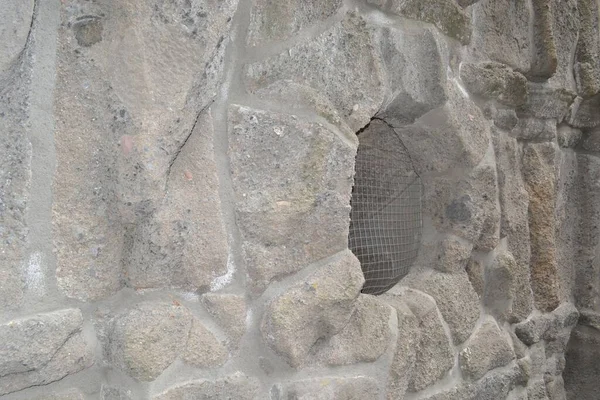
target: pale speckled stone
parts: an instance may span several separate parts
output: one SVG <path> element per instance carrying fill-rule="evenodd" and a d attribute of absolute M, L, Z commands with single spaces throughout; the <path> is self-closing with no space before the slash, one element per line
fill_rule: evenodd
<path fill-rule="evenodd" d="M 346 143 L 334 132 L 322 125 L 292 116 L 233 105 L 229 111 L 229 151 L 238 224 L 242 235 L 244 253 L 250 279 L 249 284 L 254 294 L 262 292 L 271 281 L 297 271 L 311 263 L 347 248 L 352 177 L 356 148 Z"/>
<path fill-rule="evenodd" d="M 311 275 L 304 283 L 300 283 L 292 287 L 268 304 L 262 320 L 261 329 L 263 339 L 271 348 L 279 354 L 293 367 L 300 367 L 308 361 L 310 349 L 320 340 L 326 339 L 342 331 L 349 322 L 362 286 L 364 282 L 359 262 L 350 251 L 346 250 L 332 261 Z"/>

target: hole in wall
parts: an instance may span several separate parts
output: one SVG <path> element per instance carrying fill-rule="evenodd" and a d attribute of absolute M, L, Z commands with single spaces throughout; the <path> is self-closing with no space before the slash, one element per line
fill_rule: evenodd
<path fill-rule="evenodd" d="M 395 131 L 384 121 L 374 118 L 369 124 L 357 133 L 359 141 L 355 166 L 355 179 L 352 192 L 349 237 L 349 247 L 360 261 L 365 280 L 362 292 L 375 295 L 384 293 L 399 282 L 409 271 L 417 256 L 420 247 L 422 231 L 422 216 L 421 212 L 422 194 L 422 183 L 412 164 L 410 155 Z"/>

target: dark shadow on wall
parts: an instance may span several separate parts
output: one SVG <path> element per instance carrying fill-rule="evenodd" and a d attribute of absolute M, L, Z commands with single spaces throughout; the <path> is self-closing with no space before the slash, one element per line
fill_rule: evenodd
<path fill-rule="evenodd" d="M 422 197 L 422 186 L 420 177 L 414 170 L 408 151 L 392 128 L 382 120 L 374 119 L 358 133 L 359 141 L 355 167 L 355 178 L 351 201 L 351 218 L 349 234 L 349 247 L 360 261 L 365 279 L 365 284 L 361 292 L 376 295 L 386 292 L 408 274 L 410 268 L 417 256 L 421 241 L 422 227 L 421 205 Z"/>

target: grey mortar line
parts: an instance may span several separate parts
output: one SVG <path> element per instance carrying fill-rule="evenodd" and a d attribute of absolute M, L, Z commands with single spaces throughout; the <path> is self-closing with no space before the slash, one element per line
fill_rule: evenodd
<path fill-rule="evenodd" d="M 35 272 L 28 269 L 37 267 L 32 265 L 38 258 L 42 276 L 40 292 L 34 295 L 29 287 L 27 295 L 29 301 L 43 300 L 48 301 L 49 292 L 57 291 L 54 273 L 56 269 L 56 258 L 53 252 L 52 217 L 53 189 L 52 187 L 56 165 L 56 154 L 54 144 L 54 134 L 53 99 L 56 76 L 57 31 L 60 21 L 60 4 L 58 0 L 36 0 L 32 24 L 31 41 L 28 45 L 32 47 L 33 58 L 30 99 L 29 136 L 32 150 L 31 161 L 31 186 L 30 200 L 25 217 L 29 231 L 27 249 L 27 264 L 25 274 Z"/>
<path fill-rule="evenodd" d="M 239 61 L 240 50 L 244 49 L 249 24 L 252 2 L 243 0 L 239 0 L 232 22 L 229 41 L 225 50 L 223 78 L 219 91 L 211 109 L 213 124 L 213 148 L 219 186 L 219 194 L 221 205 L 221 213 L 225 227 L 228 245 L 228 255 L 235 269 L 232 280 L 225 288 L 229 291 L 246 292 L 246 270 L 242 250 L 242 237 L 236 220 L 235 197 L 229 155 L 228 120 L 229 98 L 232 86 L 237 84 L 241 67 Z"/>

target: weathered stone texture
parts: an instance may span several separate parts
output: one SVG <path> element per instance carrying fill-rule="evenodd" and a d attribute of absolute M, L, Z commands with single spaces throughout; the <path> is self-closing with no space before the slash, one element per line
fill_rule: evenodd
<path fill-rule="evenodd" d="M 80 391 L 76 389 L 72 389 L 70 390 L 64 391 L 57 393 L 48 394 L 36 397 L 34 400 L 85 400 L 85 395 Z"/>
<path fill-rule="evenodd" d="M 379 108 L 383 100 L 383 69 L 378 53 L 375 49 L 374 32 L 359 15 L 349 13 L 345 19 L 314 39 L 292 47 L 284 53 L 246 66 L 244 70 L 246 88 L 251 92 L 264 99 L 293 106 L 289 99 L 297 97 L 297 85 L 287 85 L 282 92 L 277 90 L 272 86 L 283 81 L 291 81 L 302 87 L 308 87 L 326 96 L 333 105 L 336 112 L 354 132 L 366 125 Z M 345 73 L 339 74 L 340 65 L 344 65 Z M 371 71 L 367 75 L 362 71 Z M 328 115 L 321 115 L 327 119 Z"/>
<path fill-rule="evenodd" d="M 401 29 L 394 29 L 384 28 L 381 33 L 380 46 L 386 74 L 387 90 L 385 103 L 376 116 L 395 127 L 412 123 L 418 118 L 435 108 L 443 105 L 447 98 L 446 89 L 446 72 L 444 68 L 444 56 L 433 30 L 423 28 Z"/>
<path fill-rule="evenodd" d="M 515 320 L 521 320 L 527 317 L 533 308 L 533 297 L 530 284 L 530 235 L 528 218 L 529 196 L 523 180 L 521 163 L 522 151 L 516 140 L 495 130 L 492 136 L 496 160 L 501 212 L 501 220 L 500 237 L 507 237 L 507 246 L 516 262 L 514 273 L 514 296 L 512 304 Z"/>
<path fill-rule="evenodd" d="M 215 278 L 227 272 L 228 253 L 228 244 L 221 212 L 221 205 L 219 197 L 219 185 L 213 151 L 213 121 L 209 109 L 199 114 L 194 128 L 169 169 L 165 195 L 153 214 L 140 219 L 128 233 L 128 239 L 132 241 L 125 254 L 126 279 L 129 285 L 135 288 L 174 287 L 190 290 L 207 289 Z"/>
<path fill-rule="evenodd" d="M 419 291 L 408 289 L 402 293 L 401 298 L 406 304 L 417 319 L 418 327 L 418 343 L 416 347 L 415 360 L 413 370 L 408 382 L 408 391 L 413 392 L 419 391 L 434 383 L 448 373 L 454 362 L 454 356 L 450 338 L 446 334 L 442 317 L 433 298 Z M 406 363 L 410 359 L 397 361 Z M 394 375 L 398 376 L 399 372 L 397 369 Z"/>
<path fill-rule="evenodd" d="M 236 348 L 239 342 L 246 331 L 247 306 L 244 297 L 231 294 L 206 293 L 202 298 L 203 303 L 209 312 L 217 322 L 225 331 L 228 335 L 230 347 Z"/>
<path fill-rule="evenodd" d="M 482 377 L 490 370 L 506 365 L 516 357 L 511 346 L 507 335 L 503 333 L 493 319 L 487 318 L 480 327 L 476 330 L 464 349 L 459 353 L 459 365 L 464 375 L 469 379 L 476 380 Z"/>
<path fill-rule="evenodd" d="M 465 272 L 461 273 L 451 274 L 436 272 L 431 272 L 407 281 L 407 285 L 428 294 L 435 300 L 442 315 L 449 326 L 452 338 L 454 344 L 459 344 L 464 342 L 471 334 L 480 315 L 479 303 L 479 299 L 471 285 Z"/>
<path fill-rule="evenodd" d="M 529 220 L 531 244 L 531 269 L 532 287 L 536 306 L 543 311 L 551 311 L 559 305 L 559 285 L 557 273 L 555 225 L 556 179 L 555 174 L 556 148 L 554 144 L 527 144 L 523 150 L 523 174 L 526 188 L 529 194 Z"/>
<path fill-rule="evenodd" d="M 380 389 L 378 383 L 375 379 L 361 376 L 346 378 L 329 377 L 325 376 L 318 379 L 300 381 L 287 385 L 279 394 L 275 399 L 280 400 L 288 399 L 307 400 L 358 400 L 375 397 L 379 396 Z"/>
<path fill-rule="evenodd" d="M 580 26 L 575 57 L 574 69 L 578 92 L 582 97 L 589 97 L 597 94 L 600 90 L 600 39 L 598 35 L 599 27 L 599 13 L 597 1 L 589 0 L 582 0 L 577 2 L 577 7 L 579 12 Z"/>
<path fill-rule="evenodd" d="M 291 366 L 298 367 L 306 363 L 310 355 L 311 348 L 320 340 L 326 340 L 338 333 L 347 325 L 351 317 L 359 293 L 364 281 L 358 260 L 354 256 L 350 251 L 346 250 L 335 259 L 310 276 L 305 282 L 294 286 L 284 293 L 273 300 L 267 307 L 262 321 L 261 330 L 263 338 L 267 344 L 283 357 Z"/>
<path fill-rule="evenodd" d="M 186 347 L 182 357 L 187 364 L 200 368 L 215 368 L 223 365 L 228 360 L 228 353 L 226 348 L 208 329 L 204 327 L 200 321 L 194 319 L 187 340 Z"/>
<path fill-rule="evenodd" d="M 488 148 L 490 138 L 488 125 L 480 109 L 461 94 L 458 88 L 452 86 L 448 87 L 449 99 L 444 105 L 426 113 L 412 125 L 397 128 L 396 131 L 411 155 L 416 172 L 421 175 L 430 172 L 440 173 L 456 168 L 473 168 L 481 162 Z"/>
<path fill-rule="evenodd" d="M 377 0 L 368 0 L 368 2 L 380 6 L 385 10 L 408 18 L 422 21 L 434 24 L 440 31 L 453 38 L 458 40 L 464 44 L 470 42 L 471 34 L 470 19 L 467 13 L 452 0 L 424 0 L 426 1 L 412 0 L 405 1 L 399 0 L 395 0 L 384 2 Z"/>
<path fill-rule="evenodd" d="M 17 391 L 30 387 L 48 384 L 80 371 L 92 365 L 94 361 L 92 346 L 81 332 L 83 321 L 82 315 L 79 309 L 65 309 L 57 311 L 27 317 L 6 322 L 0 326 L 0 395 Z"/>
<path fill-rule="evenodd" d="M 248 43 L 253 46 L 260 45 L 270 42 L 274 42 L 291 38 L 300 31 L 333 16 L 342 5 L 342 0 L 329 0 L 317 2 L 304 2 L 296 0 L 289 0 L 273 2 L 268 0 L 254 0 L 253 4 L 248 36 Z"/>
<path fill-rule="evenodd" d="M 373 362 L 383 355 L 391 343 L 391 332 L 389 326 L 390 315 L 392 311 L 391 307 L 372 296 L 363 294 L 358 297 L 354 310 L 347 324 L 339 334 L 333 336 L 327 344 L 316 350 L 318 358 L 323 360 L 330 365 L 340 365 Z"/>
<path fill-rule="evenodd" d="M 530 24 L 531 13 L 526 0 L 482 0 L 473 5 L 473 15 L 474 27 L 471 42 L 471 51 L 481 60 L 489 59 L 507 65 L 517 71 L 524 73 L 529 71 L 531 61 L 530 52 L 533 45 L 530 41 Z"/>
<path fill-rule="evenodd" d="M 254 400 L 259 398 L 259 381 L 255 378 L 249 377 L 239 372 L 221 379 L 214 380 L 193 380 L 187 383 L 180 384 L 167 389 L 163 392 L 151 397 L 152 400 L 171 400 L 198 399 L 215 400 L 219 399 Z"/>
<path fill-rule="evenodd" d="M 26 216 L 26 209 L 29 201 L 31 177 L 30 173 L 31 151 L 32 146 L 27 136 L 25 127 L 29 111 L 27 104 L 30 74 L 29 69 L 15 61 L 15 67 L 5 73 L 0 65 L 0 134 L 2 141 L 0 148 L 0 266 L 0 307 L 7 311 L 17 309 L 20 305 L 27 287 L 26 277 L 23 270 L 32 260 L 26 260 L 27 227 Z M 0 10 L 4 7 L 11 9 L 20 7 L 9 2 L 0 5 Z M 0 64 L 6 59 L 1 56 L 3 51 L 10 50 L 0 48 Z M 6 34 L 2 30 L 4 25 L 0 24 L 1 35 Z M 6 42 L 5 46 L 12 46 L 11 42 Z M 12 15 L 6 9 L 7 17 Z"/>
<path fill-rule="evenodd" d="M 16 61 L 26 44 L 30 31 L 34 8 L 35 0 L 15 1 L 3 1 L 0 5 L 0 36 L 3 40 L 0 44 L 0 78 Z"/>
<path fill-rule="evenodd" d="M 521 73 L 514 71 L 509 67 L 500 63 L 490 62 L 478 64 L 468 63 L 462 64 L 460 68 L 460 77 L 469 91 L 477 95 L 487 98 L 494 99 L 508 106 L 517 107 L 521 105 L 527 101 L 527 79 Z"/>
<path fill-rule="evenodd" d="M 197 355 L 200 346 L 211 344 L 201 342 L 207 333 L 199 326 L 200 332 L 194 330 L 191 340 L 192 348 L 186 348 L 192 325 L 192 315 L 186 308 L 174 304 L 159 302 L 144 302 L 116 316 L 111 324 L 110 339 L 107 350 L 110 363 L 136 379 L 143 381 L 150 381 L 156 379 L 185 349 L 187 358 L 193 363 L 201 363 Z"/>
<path fill-rule="evenodd" d="M 396 310 L 398 325 L 396 347 L 393 360 L 390 368 L 387 386 L 387 400 L 402 398 L 407 390 L 412 377 L 415 365 L 417 353 L 417 347 L 420 342 L 419 320 L 412 312 L 406 302 L 402 301 L 402 295 L 398 296 L 386 294 L 381 297 Z"/>
<path fill-rule="evenodd" d="M 244 242 L 243 246 L 252 288 L 257 292 L 262 291 L 271 280 L 296 271 L 313 262 L 331 255 L 347 247 L 349 219 L 349 206 L 355 150 L 336 134 L 322 125 L 291 116 L 237 106 L 230 108 L 230 138 L 229 149 L 238 221 Z"/>

